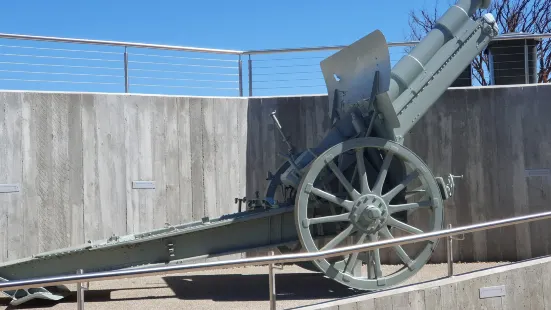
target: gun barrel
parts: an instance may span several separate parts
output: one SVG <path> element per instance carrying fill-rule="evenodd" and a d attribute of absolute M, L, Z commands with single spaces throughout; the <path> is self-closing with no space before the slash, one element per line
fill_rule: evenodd
<path fill-rule="evenodd" d="M 488 43 L 497 33 L 494 17 L 486 15 L 475 22 L 471 17 L 477 9 L 488 6 L 491 0 L 459 0 L 457 4 L 448 9 L 425 38 L 406 56 L 401 59 L 392 70 L 388 69 L 382 71 L 387 81 L 390 70 L 390 82 L 387 90 L 376 95 L 376 110 L 382 117 L 374 118 L 371 135 L 400 141 L 404 136 L 437 100 L 445 90 L 468 64 Z M 356 129 L 353 123 L 353 112 L 361 116 L 370 108 L 369 101 L 357 102 L 358 98 L 369 99 L 365 94 L 358 95 L 358 85 L 369 80 L 362 77 L 375 73 L 375 68 L 383 69 L 382 65 L 370 63 L 366 60 L 380 59 L 388 54 L 388 49 L 381 56 L 372 48 L 366 51 L 363 45 L 369 46 L 373 42 L 368 35 L 353 45 L 343 54 L 337 54 L 325 61 L 325 67 L 322 66 L 326 83 L 333 82 L 331 78 L 336 69 L 341 68 L 340 73 L 349 78 L 348 85 L 344 85 L 344 93 L 346 93 L 348 102 L 338 99 L 342 107 L 337 107 L 340 115 L 332 128 L 321 142 L 309 152 L 304 152 L 297 157 L 293 165 L 280 175 L 280 179 L 283 184 L 297 188 L 302 175 L 295 168 L 302 169 L 328 148 L 362 133 Z M 330 100 L 335 98 L 331 96 L 332 90 L 341 90 L 337 82 L 328 86 Z M 382 39 L 380 35 L 371 34 L 372 38 Z M 372 80 L 376 86 L 379 81 Z M 363 74 L 360 79 L 358 72 Z M 350 81 L 358 83 L 353 85 Z"/>
<path fill-rule="evenodd" d="M 409 87 L 416 77 L 424 71 L 426 65 L 434 56 L 447 42 L 455 37 L 464 25 L 475 12 L 480 8 L 486 8 L 490 5 L 490 0 L 459 0 L 456 4 L 448 9 L 436 22 L 435 27 L 414 47 L 410 53 L 402 58 L 394 67 L 391 72 L 391 78 L 389 92 L 388 92 L 391 103 L 402 94 L 404 90 Z"/>

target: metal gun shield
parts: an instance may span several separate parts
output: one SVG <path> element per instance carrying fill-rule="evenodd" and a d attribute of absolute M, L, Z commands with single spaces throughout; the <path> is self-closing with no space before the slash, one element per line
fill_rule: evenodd
<path fill-rule="evenodd" d="M 385 36 L 378 30 L 374 31 L 325 59 L 320 64 L 328 92 L 329 100 L 329 116 L 334 119 L 335 114 L 344 115 L 353 106 L 361 105 L 366 103 L 372 98 L 371 94 L 375 77 L 375 72 L 379 70 L 379 83 L 378 87 L 379 93 L 383 93 L 389 90 L 391 68 L 389 51 Z"/>

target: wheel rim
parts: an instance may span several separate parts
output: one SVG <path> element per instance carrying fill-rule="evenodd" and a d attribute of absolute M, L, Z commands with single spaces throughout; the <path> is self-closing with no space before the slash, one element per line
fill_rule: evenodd
<path fill-rule="evenodd" d="M 290 162 L 284 161 L 268 181 L 270 181 L 266 189 L 264 197 L 269 202 L 274 205 L 281 207 L 286 207 L 294 205 L 296 190 L 283 184 L 280 179 L 281 175 L 290 167 Z M 283 254 L 296 253 L 300 252 L 302 245 L 298 242 L 292 246 L 286 245 L 278 246 L 277 249 Z M 310 271 L 318 272 L 321 270 L 311 262 L 298 262 L 294 264 Z M 328 260 L 332 262 L 333 258 Z"/>
<path fill-rule="evenodd" d="M 370 137 L 349 140 L 335 145 L 313 161 L 297 189 L 295 219 L 299 238 L 303 247 L 310 253 L 339 247 L 350 239 L 356 244 L 394 238 L 395 232 L 391 233 L 389 226 L 394 230 L 402 230 L 410 235 L 443 229 L 443 204 L 438 186 L 428 167 L 415 154 L 405 147 L 388 140 Z M 428 241 L 412 255 L 405 250 L 406 245 L 344 256 L 339 260 L 318 259 L 313 262 L 325 275 L 350 287 L 363 290 L 377 290 L 398 284 L 412 276 L 428 261 L 437 244 L 437 239 Z M 423 211 L 429 214 L 423 218 L 428 221 L 423 230 L 395 218 L 398 212 L 407 212 L 411 214 Z M 382 269 L 380 250 L 388 250 L 396 256 L 402 265 L 397 271 L 386 274 Z M 319 225 L 323 229 L 327 228 L 332 235 L 324 241 L 316 232 Z M 343 169 L 335 160 L 342 162 L 346 156 L 351 163 L 348 169 Z M 338 194 L 338 187 L 344 188 L 345 196 Z M 331 206 L 338 211 L 329 212 Z M 329 240 L 323 246 L 318 243 Z M 316 211 L 320 216 L 312 216 Z M 410 202 L 406 198 L 415 200 Z"/>

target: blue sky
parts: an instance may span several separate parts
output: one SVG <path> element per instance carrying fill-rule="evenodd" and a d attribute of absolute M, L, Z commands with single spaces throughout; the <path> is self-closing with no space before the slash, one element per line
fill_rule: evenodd
<path fill-rule="evenodd" d="M 49 1 L 12 0 L 3 2 L 0 12 L 0 31 L 12 33 L 142 42 L 235 49 L 248 49 L 347 44 L 376 29 L 381 29 L 390 41 L 401 41 L 408 29 L 407 14 L 410 9 L 433 5 L 434 0 L 410 0 L 380 1 L 360 0 L 350 1 L 302 0 L 256 1 L 252 0 L 232 1 L 213 0 L 189 1 L 104 0 L 84 1 L 55 0 Z"/>
<path fill-rule="evenodd" d="M 389 41 L 405 41 L 408 31 L 408 13 L 412 8 L 433 7 L 436 0 L 356 1 L 291 1 L 287 0 L 273 1 L 254 1 L 250 0 L 236 1 L 181 1 L 172 0 L 146 1 L 142 0 L 126 1 L 117 0 L 71 1 L 67 0 L 47 1 L 13 0 L 4 2 L 0 11 L 0 32 L 7 33 L 137 42 L 241 50 L 349 44 L 376 29 L 380 29 Z M 4 47 L 0 52 L 6 54 L 0 61 L 18 63 L 16 71 L 44 72 L 45 68 L 21 69 L 21 57 L 12 54 L 30 54 L 31 50 Z M 105 50 L 114 51 L 115 49 L 35 42 L 3 40 L 0 44 L 8 45 Z M 16 81 L 5 81 L 4 87 L 0 82 L 0 88 L 37 87 L 42 90 L 53 86 L 34 83 L 20 83 Z M 331 53 L 307 56 L 313 69 L 319 69 L 319 61 Z M 324 93 L 322 81 L 317 74 L 319 87 L 308 93 Z M 32 54 L 65 55 L 61 52 L 36 51 Z M 48 59 L 40 59 L 26 57 L 28 61 L 43 62 Z M 100 55 L 107 58 L 121 59 L 118 55 Z M 140 55 L 132 55 L 132 60 L 140 61 Z M 172 90 L 154 89 L 153 92 L 168 92 Z M 277 84 L 270 81 L 264 81 L 270 87 Z M 17 65 L 4 64 L 11 70 Z M 98 77 L 97 81 L 104 81 L 108 77 Z M 63 77 L 64 81 L 77 77 Z M 298 57 L 294 54 L 280 57 Z M 38 74 L 33 72 L 32 81 Z M 31 79 L 27 73 L 24 79 Z M 120 86 L 116 86 L 116 91 L 120 91 Z M 204 90 L 201 95 L 210 93 Z M 150 53 L 165 54 L 156 51 Z M 96 55 L 85 55 L 92 58 Z M 70 62 L 64 59 L 63 64 Z M 176 76 L 171 73 L 168 77 Z"/>

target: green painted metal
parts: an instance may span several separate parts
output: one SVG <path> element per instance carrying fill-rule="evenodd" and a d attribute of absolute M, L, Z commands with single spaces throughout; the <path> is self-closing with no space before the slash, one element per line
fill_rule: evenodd
<path fill-rule="evenodd" d="M 490 6 L 489 0 L 460 0 L 439 19 L 436 27 L 390 70 L 389 52 L 383 33 L 375 31 L 324 60 L 321 64 L 330 102 L 330 115 L 334 122 L 333 127 L 315 148 L 296 154 L 290 153 L 288 161 L 279 168 L 277 176 L 271 179 L 270 189 L 276 186 L 296 188 L 292 194 L 295 199 L 295 219 L 302 247 L 297 249 L 314 252 L 348 242 L 363 243 L 392 238 L 396 229 L 412 234 L 443 229 L 443 201 L 453 194 L 456 176 L 450 174 L 446 179 L 432 176 L 428 168 L 415 154 L 401 146 L 404 136 L 428 110 L 498 32 L 495 20 L 488 14 L 474 21 L 470 17 L 475 11 Z M 383 289 L 401 283 L 416 273 L 429 260 L 437 242 L 427 242 L 423 247 L 410 249 L 409 253 L 399 246 L 393 250 L 403 265 L 400 270 L 388 275 L 382 275 L 378 251 L 345 257 L 335 260 L 318 260 L 311 263 L 328 277 L 352 288 L 371 290 Z M 423 229 L 407 225 L 408 216 L 419 209 L 428 211 Z M 417 187 L 407 188 L 402 185 L 412 171 L 419 171 Z M 392 200 L 385 199 L 390 191 L 397 196 Z M 377 181 L 379 176 L 384 176 L 385 183 Z M 389 151 L 395 152 L 393 157 L 386 157 Z"/>
<path fill-rule="evenodd" d="M 262 248 L 276 247 L 285 252 L 303 250 L 313 252 L 347 242 L 360 243 L 392 238 L 396 229 L 416 233 L 443 229 L 443 201 L 453 194 L 454 176 L 450 175 L 446 183 L 442 177 L 435 178 L 420 158 L 401 145 L 404 136 L 438 99 L 447 88 L 498 32 L 491 14 L 474 21 L 470 17 L 477 9 L 489 6 L 490 0 L 460 0 L 437 21 L 437 26 L 391 69 L 388 47 L 384 35 L 377 30 L 322 61 L 321 65 L 331 104 L 330 115 L 333 120 L 333 127 L 316 147 L 299 152 L 287 141 L 289 148 L 287 160 L 270 178 L 264 199 L 247 200 L 247 211 L 132 235 L 113 237 L 72 248 L 56 250 L 0 265 L 0 281 L 73 274 L 79 269 L 89 272 L 113 270 L 153 264 L 184 263 L 190 259 L 236 253 Z M 305 268 L 318 270 L 343 285 L 362 290 L 376 290 L 399 284 L 417 272 L 429 259 L 437 243 L 429 240 L 425 245 L 408 253 L 401 247 L 392 248 L 404 266 L 400 270 L 389 275 L 382 275 L 379 251 L 351 255 L 330 260 L 324 259 L 302 264 Z M 12 304 L 16 305 L 37 298 L 58 300 L 68 293 L 62 286 L 3 292 L 13 298 Z M 425 228 L 417 228 L 407 224 L 410 212 L 428 211 Z M 284 137 L 283 130 L 274 114 L 274 121 Z"/>
<path fill-rule="evenodd" d="M 173 263 L 182 263 L 190 259 L 239 253 L 254 249 L 297 242 L 297 238 L 293 216 L 293 207 L 287 208 L 259 209 L 228 215 L 215 219 L 195 222 L 146 232 L 134 235 L 114 236 L 108 239 L 89 243 L 77 247 L 63 249 L 39 254 L 32 257 L 6 263 L 0 265 L 0 278 L 15 280 L 49 276 L 74 274 L 78 268 L 85 272 L 104 271 L 150 265 Z M 40 288 L 33 290 L 20 290 L 16 292 L 3 292 L 14 299 L 11 304 L 15 305 L 34 298 L 52 299 L 57 300 L 69 291 L 50 288 Z"/>
<path fill-rule="evenodd" d="M 401 137 L 408 132 L 438 99 L 461 73 L 471 62 L 473 58 L 484 50 L 490 41 L 498 32 L 496 24 L 492 17 L 488 15 L 481 18 L 476 22 L 469 20 L 461 31 L 454 40 L 448 41 L 430 61 L 426 64 L 424 72 L 412 81 L 407 91 L 405 91 L 393 101 L 393 106 L 400 122 L 400 127 L 394 130 L 394 134 Z"/>
<path fill-rule="evenodd" d="M 443 229 L 443 202 L 438 185 L 428 167 L 415 154 L 405 147 L 385 139 L 369 137 L 352 139 L 336 145 L 325 152 L 315 160 L 299 185 L 295 219 L 301 242 L 309 252 L 332 249 L 344 243 L 346 239 L 352 238 L 353 242 L 361 243 L 393 238 L 389 228 L 402 230 L 413 234 L 430 232 Z M 383 276 L 379 250 L 348 256 L 337 262 L 329 262 L 325 258 L 313 262 L 327 276 L 343 284 L 357 289 L 370 290 L 383 289 L 400 283 L 415 274 L 429 259 L 437 244 L 437 240 L 427 242 L 413 255 L 406 252 L 402 246 L 392 248 L 403 263 L 403 268 Z M 397 219 L 394 215 L 403 211 L 412 212 L 422 208 L 428 211 L 426 230 L 411 226 Z M 317 240 L 316 224 L 333 225 L 338 223 L 342 225 L 339 234 L 322 243 Z M 339 169 L 337 159 L 347 152 L 356 158 L 355 177 L 348 178 Z M 402 177 L 400 181 L 389 186 L 387 177 L 393 161 L 408 167 L 407 174 Z M 384 160 L 378 174 L 368 172 L 367 166 L 372 167 L 367 150 L 379 152 Z M 335 212 L 316 212 L 316 198 L 321 198 L 339 207 Z M 330 174 L 338 175 L 336 182 L 327 182 L 323 177 Z M 339 187 L 343 187 L 347 194 L 343 197 L 335 194 Z M 407 200 L 408 188 L 412 189 L 423 195 L 411 195 Z M 355 268 L 363 264 L 366 269 Z"/>

